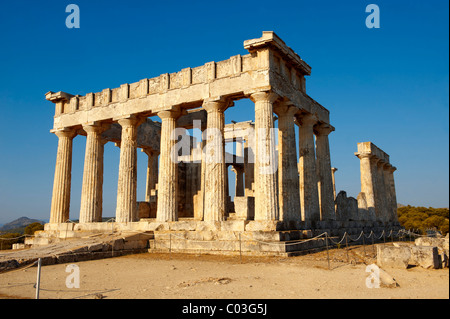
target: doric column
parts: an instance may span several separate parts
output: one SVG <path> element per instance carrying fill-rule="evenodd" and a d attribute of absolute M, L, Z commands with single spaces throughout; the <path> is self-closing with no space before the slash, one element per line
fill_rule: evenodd
<path fill-rule="evenodd" d="M 357 155 L 360 160 L 361 192 L 365 194 L 365 197 L 367 205 L 369 216 L 376 216 L 375 207 L 376 206 L 375 201 L 375 194 L 374 185 L 375 185 L 373 172 L 372 167 L 372 160 L 371 162 L 372 155 L 363 153 Z"/>
<path fill-rule="evenodd" d="M 138 220 L 137 211 L 136 191 L 137 183 L 137 128 L 141 122 L 138 118 L 133 117 L 129 118 L 121 119 L 118 122 L 122 128 L 120 147 L 120 157 L 118 183 L 117 195 L 116 218 L 116 222 L 133 222 Z"/>
<path fill-rule="evenodd" d="M 382 211 L 382 205 L 380 197 L 380 193 L 378 168 L 377 167 L 380 160 L 378 157 L 374 156 L 373 155 L 370 159 L 373 186 L 373 190 L 375 201 L 375 213 L 376 219 L 377 221 L 381 221 L 383 220 Z"/>
<path fill-rule="evenodd" d="M 157 209 L 157 220 L 161 222 L 176 221 L 178 220 L 178 202 L 177 198 L 178 188 L 178 178 L 177 151 L 175 146 L 177 142 L 177 136 L 175 136 L 176 120 L 180 115 L 180 112 L 176 111 L 163 111 L 158 113 L 158 116 L 162 119 L 161 130 L 160 157 L 158 184 Z"/>
<path fill-rule="evenodd" d="M 244 181 L 245 185 L 245 196 L 254 196 L 254 158 L 253 151 L 250 144 L 248 137 L 244 144 L 244 165 L 245 177 Z"/>
<path fill-rule="evenodd" d="M 255 185 L 255 220 L 279 220 L 277 180 L 277 171 L 278 169 L 275 146 L 274 118 L 273 113 L 273 104 L 279 97 L 277 94 L 269 92 L 259 92 L 251 94 L 250 98 L 255 104 L 255 169 L 254 173 Z"/>
<path fill-rule="evenodd" d="M 394 222 L 398 222 L 397 204 L 396 193 L 394 176 L 394 172 L 397 170 L 395 166 L 390 166 L 388 170 L 389 174 L 388 175 L 388 182 L 389 186 L 388 190 L 390 193 L 391 202 L 390 209 L 393 223 Z"/>
<path fill-rule="evenodd" d="M 204 101 L 203 107 L 207 112 L 207 139 L 205 157 L 205 194 L 204 221 L 219 221 L 223 220 L 227 210 L 227 177 L 225 157 L 224 124 L 225 126 L 224 113 L 230 102 L 218 100 L 219 101 Z"/>
<path fill-rule="evenodd" d="M 385 193 L 386 209 L 386 221 L 388 222 L 392 222 L 392 200 L 391 187 L 389 177 L 390 179 L 389 173 L 390 167 L 392 167 L 389 163 L 385 163 L 382 168 L 383 177 Z"/>
<path fill-rule="evenodd" d="M 80 214 L 79 223 L 102 222 L 102 203 L 103 181 L 103 165 L 104 145 L 106 141 L 102 140 L 101 134 L 108 128 L 104 125 L 84 125 L 83 130 L 87 133 L 83 180 L 81 197 Z"/>
<path fill-rule="evenodd" d="M 244 196 L 244 168 L 240 166 L 236 165 L 232 165 L 232 170 L 235 174 L 236 175 L 235 180 L 235 196 Z"/>
<path fill-rule="evenodd" d="M 315 127 L 316 139 L 316 165 L 318 180 L 318 187 L 320 203 L 321 220 L 336 220 L 335 211 L 333 185 L 333 179 L 331 167 L 329 140 L 328 136 L 335 128 L 328 124 L 322 124 Z"/>
<path fill-rule="evenodd" d="M 71 179 L 72 157 L 72 152 L 73 138 L 77 135 L 74 130 L 66 129 L 68 130 L 54 131 L 55 135 L 59 137 L 55 171 L 53 189 L 50 219 L 50 223 L 64 223 L 69 219 L 70 199 Z"/>
<path fill-rule="evenodd" d="M 385 161 L 381 160 L 377 162 L 377 182 L 378 194 L 380 206 L 380 216 L 382 221 L 388 221 L 390 213 L 390 210 L 388 209 L 387 196 L 384 177 L 384 169 Z"/>
<path fill-rule="evenodd" d="M 338 169 L 334 167 L 331 168 L 332 173 L 332 177 L 333 189 L 334 201 L 336 198 L 336 189 L 335 176 L 335 172 L 339 170 Z"/>
<path fill-rule="evenodd" d="M 142 153 L 143 152 L 148 155 L 147 175 L 146 182 L 146 186 L 145 201 L 150 202 L 150 198 L 152 195 L 152 191 L 156 191 L 156 185 L 158 182 L 158 158 L 159 152 L 154 151 L 148 148 L 142 149 Z"/>
<path fill-rule="evenodd" d="M 316 163 L 313 127 L 317 122 L 317 118 L 311 114 L 305 114 L 299 118 L 300 122 L 299 131 L 299 158 L 300 192 L 300 197 L 302 212 L 302 217 L 304 221 L 320 221 L 320 210 L 318 193 Z"/>
<path fill-rule="evenodd" d="M 300 195 L 299 190 L 299 183 L 296 148 L 295 133 L 294 114 L 299 110 L 295 106 L 288 102 L 281 102 L 276 105 L 274 110 L 278 116 L 278 179 L 279 201 L 279 210 L 280 220 L 287 221 L 301 221 Z"/>

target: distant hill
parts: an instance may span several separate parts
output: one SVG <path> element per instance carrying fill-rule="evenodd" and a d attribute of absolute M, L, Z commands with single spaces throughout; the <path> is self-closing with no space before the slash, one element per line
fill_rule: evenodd
<path fill-rule="evenodd" d="M 9 223 L 5 224 L 0 227 L 0 231 L 5 232 L 9 232 L 13 230 L 22 229 L 23 229 L 30 224 L 37 222 L 42 224 L 46 223 L 44 221 L 33 219 L 31 219 L 27 217 L 21 217 Z"/>

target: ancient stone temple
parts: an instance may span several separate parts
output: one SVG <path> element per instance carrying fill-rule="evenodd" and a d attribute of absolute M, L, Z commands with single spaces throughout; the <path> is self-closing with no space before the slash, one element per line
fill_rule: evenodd
<path fill-rule="evenodd" d="M 361 192 L 357 199 L 347 198 L 345 192 L 336 195 L 334 176 L 336 169 L 332 168 L 328 135 L 335 130 L 330 123 L 329 111 L 306 94 L 305 78 L 311 74 L 311 67 L 273 32 L 263 32 L 262 37 L 243 42 L 249 53 L 168 74 L 82 96 L 62 92 L 46 94 L 46 99 L 54 103 L 56 108 L 52 133 L 59 137 L 50 218 L 44 232 L 53 236 L 75 237 L 88 232 L 101 232 L 111 229 L 111 223 L 102 223 L 103 150 L 105 143 L 112 142 L 121 147 L 114 231 L 154 232 L 155 241 L 150 244 L 154 249 L 164 249 L 169 234 L 178 235 L 171 248 L 180 250 L 237 251 L 236 238 L 241 237 L 241 250 L 253 251 L 288 250 L 296 247 L 265 246 L 250 240 L 265 240 L 280 241 L 310 237 L 324 230 L 336 235 L 348 231 L 356 233 L 362 229 L 380 229 L 397 226 L 395 189 L 393 175 L 395 169 L 389 162 L 389 156 L 371 143 L 359 143 L 357 155 L 361 162 Z M 70 206 L 72 142 L 78 136 L 87 136 L 79 223 L 68 223 Z M 225 124 L 225 112 L 239 99 L 250 99 L 254 104 L 254 121 Z M 144 202 L 137 202 L 137 148 L 148 154 L 147 187 Z M 236 174 L 234 200 L 229 197 L 228 167 Z M 196 127 L 202 131 L 201 138 L 190 136 L 188 130 Z M 236 143 L 234 154 L 225 151 L 226 143 Z M 298 126 L 298 141 L 295 133 Z"/>

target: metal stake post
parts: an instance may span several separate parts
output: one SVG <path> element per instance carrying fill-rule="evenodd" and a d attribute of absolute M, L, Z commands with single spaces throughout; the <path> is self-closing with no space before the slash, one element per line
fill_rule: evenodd
<path fill-rule="evenodd" d="M 39 299 L 40 282 L 41 268 L 41 264 L 42 262 L 40 257 L 38 260 L 37 281 L 36 286 L 36 295 L 35 299 Z"/>

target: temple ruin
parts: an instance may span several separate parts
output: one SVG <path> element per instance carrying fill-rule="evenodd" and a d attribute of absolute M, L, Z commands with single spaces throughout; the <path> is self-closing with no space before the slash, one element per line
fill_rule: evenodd
<path fill-rule="evenodd" d="M 387 154 L 370 142 L 358 144 L 356 156 L 360 159 L 361 175 L 361 192 L 356 199 L 336 190 L 328 137 L 335 129 L 330 123 L 329 111 L 306 94 L 305 77 L 311 75 L 311 67 L 273 32 L 263 32 L 262 37 L 243 42 L 249 53 L 168 74 L 82 96 L 59 92 L 48 92 L 45 98 L 55 104 L 54 126 L 51 132 L 59 137 L 50 218 L 44 231 L 28 242 L 37 244 L 39 237 L 64 238 L 77 237 L 81 234 L 114 231 L 153 232 L 154 240 L 149 243 L 151 249 L 166 249 L 169 234 L 175 234 L 177 239 L 171 238 L 171 248 L 181 251 L 230 252 L 240 250 L 250 253 L 294 250 L 294 246 L 264 246 L 261 241 L 282 242 L 293 239 L 310 238 L 325 230 L 335 236 L 367 230 L 398 229 L 394 176 L 395 167 L 391 165 Z M 113 223 L 102 222 L 103 149 L 107 142 L 115 143 L 120 149 L 120 159 L 115 219 Z M 69 223 L 72 151 L 72 140 L 78 136 L 87 136 L 79 223 Z M 249 99 L 254 102 L 254 120 L 225 125 L 224 114 L 239 99 Z M 147 183 L 145 201 L 137 202 L 137 148 L 148 155 Z M 230 199 L 227 173 L 230 165 L 236 176 L 234 198 Z M 197 128 L 203 132 L 201 138 L 190 137 L 188 129 Z M 234 154 L 225 151 L 225 143 L 236 143 Z M 245 244 L 237 249 L 237 237 Z M 151 121 L 156 115 L 161 121 Z M 298 141 L 294 132 L 298 126 Z"/>

